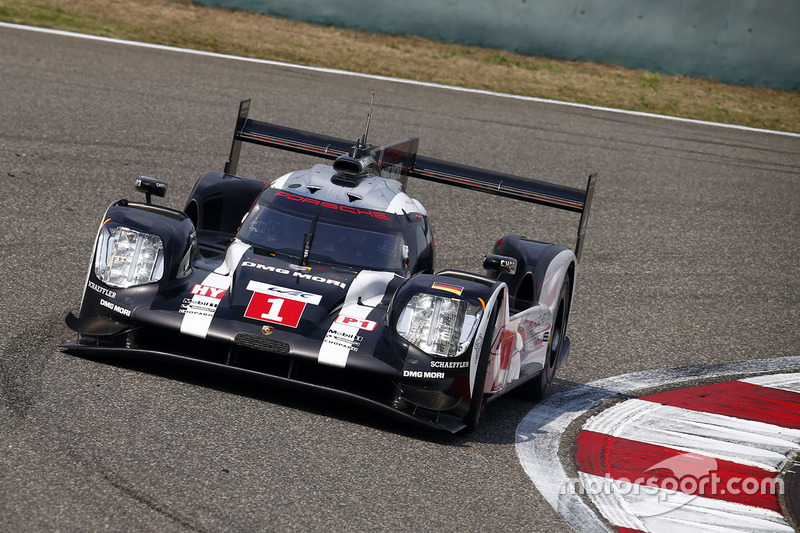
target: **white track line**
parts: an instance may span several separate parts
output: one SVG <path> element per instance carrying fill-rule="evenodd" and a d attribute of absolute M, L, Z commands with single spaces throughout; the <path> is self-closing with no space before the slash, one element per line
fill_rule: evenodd
<path fill-rule="evenodd" d="M 517 454 L 524 469 L 546 501 L 577 531 L 611 531 L 583 500 L 579 494 L 564 490 L 570 483 L 558 453 L 562 435 L 569 425 L 588 410 L 598 405 L 604 400 L 652 387 L 659 387 L 672 384 L 677 386 L 683 382 L 706 378 L 796 370 L 800 370 L 800 356 L 710 365 L 699 365 L 674 369 L 660 369 L 629 374 L 603 379 L 556 394 L 532 409 L 517 426 L 516 443 Z"/>
<path fill-rule="evenodd" d="M 776 473 L 786 460 L 786 456 L 800 449 L 800 430 L 784 428 L 775 425 L 723 415 L 690 410 L 638 399 L 630 399 L 611 407 L 586 422 L 584 430 L 702 455 L 752 466 Z"/>
<path fill-rule="evenodd" d="M 270 60 L 251 58 L 183 48 L 90 35 L 58 30 L 0 22 L 0 27 L 38 32 L 49 34 L 145 48 L 211 57 L 325 73 L 350 76 L 370 79 L 477 94 L 481 94 L 504 98 L 557 105 L 626 115 L 661 119 L 693 124 L 704 125 L 736 130 L 763 133 L 800 138 L 800 134 L 796 133 L 762 129 L 743 126 L 669 116 L 576 103 L 476 89 L 369 74 L 326 68 L 293 64 Z"/>
<path fill-rule="evenodd" d="M 791 376 L 787 375 L 767 375 L 738 380 L 740 381 L 749 383 L 755 385 L 788 391 L 791 392 L 800 393 L 800 382 Z"/>

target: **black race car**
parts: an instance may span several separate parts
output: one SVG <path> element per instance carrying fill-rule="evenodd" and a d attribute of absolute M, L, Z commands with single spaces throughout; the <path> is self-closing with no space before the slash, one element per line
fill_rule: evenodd
<path fill-rule="evenodd" d="M 166 182 L 140 176 L 135 187 L 146 194 L 146 202 L 118 200 L 107 209 L 97 235 L 79 314 L 66 316 L 66 323 L 79 336 L 62 347 L 66 352 L 87 357 L 165 358 L 251 376 L 273 383 L 343 397 L 409 421 L 453 432 L 476 427 L 484 402 L 524 384 L 534 398 L 543 399 L 570 347 L 566 332 L 578 266 L 596 175 L 590 175 L 586 191 L 415 155 L 419 139 L 413 138 L 383 146 L 368 145 L 369 114 L 364 136 L 356 142 L 248 119 L 249 99 L 241 102 L 230 155 L 223 172 L 209 170 L 198 179 L 182 212 L 151 203 L 152 196 L 165 196 Z M 434 271 L 434 249 L 426 209 L 403 191 L 409 176 L 581 213 L 576 250 L 515 235 L 502 236 L 484 260 L 485 275 L 453 270 Z M 270 182 L 236 176 L 242 142 L 317 156 L 333 162 L 289 173 Z"/>

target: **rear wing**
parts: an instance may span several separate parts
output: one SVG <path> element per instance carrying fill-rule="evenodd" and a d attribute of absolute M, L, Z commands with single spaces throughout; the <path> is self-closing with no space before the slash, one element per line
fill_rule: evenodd
<path fill-rule="evenodd" d="M 392 177 L 405 183 L 409 176 L 430 181 L 478 191 L 569 211 L 581 214 L 575 249 L 576 258 L 580 259 L 597 177 L 597 173 L 591 173 L 585 190 L 426 157 L 417 156 L 418 138 L 414 137 L 384 146 L 364 145 L 364 149 L 378 162 L 382 175 Z M 248 118 L 250 103 L 249 99 L 241 101 L 229 158 L 223 171 L 228 174 L 236 174 L 242 143 L 246 142 L 318 157 L 331 160 L 350 153 L 358 142 L 277 125 Z"/>
<path fill-rule="evenodd" d="M 350 153 L 354 145 L 353 141 L 259 121 L 248 118 L 250 99 L 241 101 L 229 158 L 224 167 L 224 173 L 233 174 L 237 172 L 242 142 L 247 142 L 327 159 L 334 160 L 343 155 Z M 390 177 L 406 177 L 414 165 L 419 139 L 415 137 L 378 147 L 367 145 L 366 150 L 378 163 L 382 175 Z"/>

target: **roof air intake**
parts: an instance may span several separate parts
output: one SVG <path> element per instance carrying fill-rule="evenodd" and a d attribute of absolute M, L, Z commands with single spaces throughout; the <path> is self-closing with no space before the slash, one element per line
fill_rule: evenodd
<path fill-rule="evenodd" d="M 355 158 L 349 155 L 341 155 L 333 163 L 333 167 L 336 172 L 341 175 L 350 177 L 365 173 L 371 168 L 376 168 L 377 165 L 374 159 L 370 156 Z"/>

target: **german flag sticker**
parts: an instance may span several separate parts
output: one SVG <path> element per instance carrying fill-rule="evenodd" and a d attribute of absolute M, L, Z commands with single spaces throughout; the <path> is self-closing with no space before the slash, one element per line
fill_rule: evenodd
<path fill-rule="evenodd" d="M 453 293 L 457 295 L 461 295 L 463 291 L 463 287 L 449 285 L 442 283 L 436 282 L 432 284 L 432 288 Z"/>

